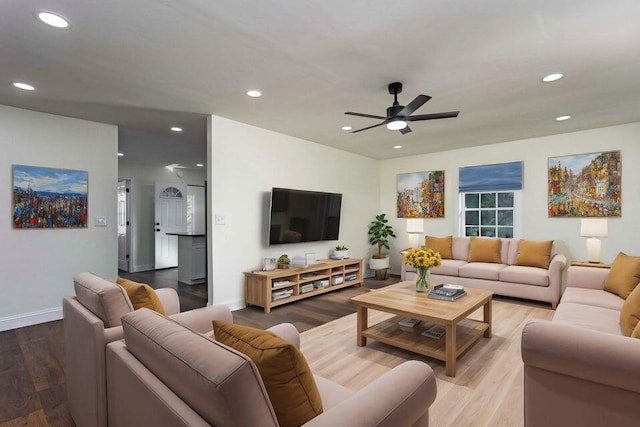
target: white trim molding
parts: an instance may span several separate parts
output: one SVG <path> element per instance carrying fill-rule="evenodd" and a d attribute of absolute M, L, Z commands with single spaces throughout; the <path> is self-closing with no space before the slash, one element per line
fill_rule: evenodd
<path fill-rule="evenodd" d="M 0 318 L 0 331 L 5 331 L 28 326 L 62 319 L 63 315 L 62 308 L 60 307 L 43 310 L 22 314 Z"/>

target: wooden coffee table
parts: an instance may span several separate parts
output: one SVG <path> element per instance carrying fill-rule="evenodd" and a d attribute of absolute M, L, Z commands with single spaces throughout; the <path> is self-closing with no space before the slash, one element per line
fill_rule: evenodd
<path fill-rule="evenodd" d="M 357 307 L 357 346 L 366 346 L 366 339 L 370 338 L 403 349 L 445 361 L 446 376 L 456 376 L 456 358 L 482 336 L 491 338 L 491 304 L 493 292 L 481 289 L 465 288 L 467 295 L 455 301 L 444 301 L 428 298 L 426 294 L 415 292 L 415 281 L 405 281 L 400 283 L 366 293 L 352 298 Z M 399 316 L 368 327 L 368 309 L 372 309 L 395 314 Z M 438 339 L 422 336 L 425 326 L 432 324 L 443 325 L 446 329 L 445 337 Z M 406 317 L 418 319 L 423 322 L 412 328 L 398 325 L 398 320 Z M 480 307 L 484 307 L 483 322 L 466 318 Z"/>

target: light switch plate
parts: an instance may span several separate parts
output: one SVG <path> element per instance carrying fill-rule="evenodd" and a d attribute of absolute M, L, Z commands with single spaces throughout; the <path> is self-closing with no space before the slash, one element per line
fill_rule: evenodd
<path fill-rule="evenodd" d="M 97 227 L 106 227 L 107 225 L 107 217 L 105 216 L 95 216 L 94 219 L 94 225 Z"/>

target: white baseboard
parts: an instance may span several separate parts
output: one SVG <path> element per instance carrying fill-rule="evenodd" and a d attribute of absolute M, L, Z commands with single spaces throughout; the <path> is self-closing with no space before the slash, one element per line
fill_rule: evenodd
<path fill-rule="evenodd" d="M 1 318 L 0 319 L 0 331 L 5 331 L 28 326 L 63 319 L 62 307 L 57 308 L 55 308 L 28 313 Z"/>
<path fill-rule="evenodd" d="M 233 300 L 222 302 L 217 302 L 213 304 L 209 303 L 207 304 L 208 306 L 215 305 L 219 305 L 219 304 L 228 306 L 229 307 L 231 311 L 233 311 L 245 308 L 245 304 L 244 299 L 241 299 L 237 300 Z"/>

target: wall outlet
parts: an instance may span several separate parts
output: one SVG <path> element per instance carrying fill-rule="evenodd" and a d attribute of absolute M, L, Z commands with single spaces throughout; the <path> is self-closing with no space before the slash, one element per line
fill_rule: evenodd
<path fill-rule="evenodd" d="M 225 225 L 226 219 L 225 215 L 223 214 L 215 214 L 215 224 L 218 225 Z"/>
<path fill-rule="evenodd" d="M 105 216 L 95 216 L 94 219 L 94 225 L 97 227 L 106 227 L 107 225 L 107 217 Z"/>

